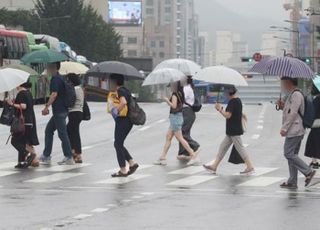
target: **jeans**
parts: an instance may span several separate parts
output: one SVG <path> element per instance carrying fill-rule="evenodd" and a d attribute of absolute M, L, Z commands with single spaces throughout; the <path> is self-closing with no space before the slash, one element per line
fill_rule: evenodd
<path fill-rule="evenodd" d="M 67 127 L 68 134 L 70 141 L 70 145 L 71 143 L 72 150 L 74 150 L 76 154 L 80 154 L 82 153 L 82 149 L 80 133 L 80 124 L 82 120 L 83 116 L 83 113 L 81 112 L 70 112 L 68 116 L 68 120 L 69 120 Z"/>
<path fill-rule="evenodd" d="M 114 145 L 114 146 L 116 150 L 119 167 L 122 168 L 126 167 L 126 161 L 128 161 L 128 162 L 133 159 L 132 158 L 128 151 L 124 146 L 124 142 L 126 138 L 131 130 L 133 126 L 133 125 L 129 119 L 130 118 L 124 117 L 119 117 L 114 121 L 116 122 L 115 127 L 114 140 L 115 138 Z"/>
<path fill-rule="evenodd" d="M 43 152 L 43 154 L 46 158 L 50 156 L 52 152 L 53 140 L 54 133 L 57 129 L 59 139 L 61 140 L 63 153 L 65 157 L 70 158 L 72 158 L 72 152 L 70 142 L 67 131 L 67 127 L 66 123 L 67 113 L 63 113 L 59 114 L 54 114 L 49 121 L 46 127 L 45 132 L 45 148 Z"/>
<path fill-rule="evenodd" d="M 193 139 L 191 136 L 191 130 L 196 118 L 195 112 L 189 107 L 185 107 L 184 109 L 183 107 L 183 120 L 184 120 L 182 128 L 182 133 L 184 138 L 188 143 L 193 150 L 196 151 L 198 150 L 200 146 L 199 143 L 194 140 Z M 186 155 L 188 156 L 189 154 L 184 148 L 180 142 L 179 147 L 179 155 Z"/>
<path fill-rule="evenodd" d="M 301 159 L 298 156 L 302 141 L 304 136 L 299 136 L 295 137 L 285 138 L 284 150 L 284 154 L 286 158 L 288 161 L 289 168 L 289 172 L 290 176 L 288 180 L 288 183 L 293 185 L 297 185 L 298 179 L 298 171 L 299 171 L 306 176 L 310 174 L 313 170 Z"/>

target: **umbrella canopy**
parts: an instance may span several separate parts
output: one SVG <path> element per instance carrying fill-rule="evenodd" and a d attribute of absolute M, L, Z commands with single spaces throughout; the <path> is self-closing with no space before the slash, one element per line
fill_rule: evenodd
<path fill-rule="evenodd" d="M 179 70 L 185 74 L 185 75 L 189 75 L 193 76 L 201 70 L 201 66 L 192 61 L 184 59 L 171 59 L 164 61 L 157 65 L 155 69 L 156 70 L 166 68 L 170 68 Z"/>
<path fill-rule="evenodd" d="M 3 93 L 7 91 L 10 91 L 24 83 L 27 82 L 28 78 L 29 78 L 30 74 L 24 71 L 19 70 L 10 68 L 3 68 L 5 69 L 0 69 L 0 93 Z"/>
<path fill-rule="evenodd" d="M 74 62 L 62 62 L 61 65 L 61 67 L 59 71 L 60 74 L 65 75 L 70 73 L 79 74 L 85 74 L 89 69 L 84 65 L 80 63 Z"/>
<path fill-rule="evenodd" d="M 68 57 L 62 53 L 51 50 L 38 50 L 40 51 L 35 51 L 27 54 L 22 57 L 21 61 L 26 64 L 33 63 L 52 63 L 64 61 L 68 60 Z"/>
<path fill-rule="evenodd" d="M 314 78 L 315 74 L 307 64 L 300 60 L 296 58 L 286 57 L 273 57 L 275 58 L 270 58 L 264 59 L 260 62 L 254 65 L 249 72 L 255 72 L 267 75 L 274 76 L 282 76 L 294 78 L 310 79 L 310 80 Z"/>
<path fill-rule="evenodd" d="M 28 66 L 19 64 L 10 64 L 12 65 L 8 65 L 1 68 L 5 69 L 3 68 L 8 68 L 20 70 L 24 71 L 28 73 L 33 76 L 37 76 L 40 74 L 33 69 Z"/>
<path fill-rule="evenodd" d="M 243 76 L 238 72 L 237 71 L 227 67 L 223 66 L 214 66 L 212 67 L 208 67 L 201 70 L 200 72 L 196 74 L 195 79 L 206 82 L 211 83 L 226 85 L 243 86 L 248 86 L 248 84 Z"/>
<path fill-rule="evenodd" d="M 148 75 L 148 76 L 143 83 L 143 86 L 153 85 L 157 85 L 168 84 L 174 82 L 176 82 L 182 80 L 185 76 L 186 75 L 182 72 L 178 70 L 169 68 L 165 68 L 163 69 L 159 69 L 154 71 Z"/>
<path fill-rule="evenodd" d="M 319 91 L 320 91 L 320 76 L 317 76 L 313 81 L 314 84 Z"/>
<path fill-rule="evenodd" d="M 109 74 L 119 74 L 124 76 L 126 80 L 133 79 L 139 80 L 143 80 L 144 79 L 141 73 L 134 67 L 128 64 L 122 62 L 114 61 L 105 61 L 107 62 L 103 62 L 99 63 L 91 68 L 87 73 L 89 75 L 96 76 L 94 75 L 99 76 Z"/>

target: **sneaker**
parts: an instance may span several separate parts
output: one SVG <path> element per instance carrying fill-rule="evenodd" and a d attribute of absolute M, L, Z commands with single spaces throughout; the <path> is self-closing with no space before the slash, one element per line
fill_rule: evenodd
<path fill-rule="evenodd" d="M 159 159 L 152 164 L 156 165 L 165 166 L 167 165 L 167 161 L 165 160 Z"/>
<path fill-rule="evenodd" d="M 41 164 L 46 165 L 50 165 L 51 163 L 51 157 L 49 157 L 51 156 L 47 157 L 43 155 L 42 154 L 39 160 Z"/>
<path fill-rule="evenodd" d="M 68 158 L 66 157 L 61 161 L 57 163 L 60 165 L 74 165 L 75 164 L 73 159 L 72 158 Z"/>

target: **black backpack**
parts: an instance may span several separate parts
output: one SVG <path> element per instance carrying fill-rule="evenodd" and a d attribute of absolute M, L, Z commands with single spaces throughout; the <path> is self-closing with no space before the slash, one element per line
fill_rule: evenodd
<path fill-rule="evenodd" d="M 64 99 L 66 107 L 71 108 L 75 105 L 76 101 L 76 93 L 75 88 L 70 82 L 64 81 L 64 91 L 65 89 L 64 93 L 65 97 Z"/>
<path fill-rule="evenodd" d="M 15 109 L 14 107 L 9 105 L 8 103 L 4 102 L 3 105 L 3 109 L 0 119 L 0 123 L 7 126 L 11 126 L 12 123 L 14 118 L 15 113 Z"/>
<path fill-rule="evenodd" d="M 131 95 L 130 101 L 128 104 L 128 116 L 132 124 L 139 126 L 144 125 L 146 122 L 146 114 L 143 109 L 139 106 L 136 100 L 137 99 L 132 96 Z"/>
<path fill-rule="evenodd" d="M 295 92 L 299 92 L 304 96 L 304 100 L 305 108 L 304 114 L 302 114 L 299 110 L 299 114 L 303 121 L 303 124 L 304 128 L 312 128 L 314 122 L 316 118 L 315 110 L 312 98 L 309 97 L 304 95 L 300 90 L 296 90 Z"/>

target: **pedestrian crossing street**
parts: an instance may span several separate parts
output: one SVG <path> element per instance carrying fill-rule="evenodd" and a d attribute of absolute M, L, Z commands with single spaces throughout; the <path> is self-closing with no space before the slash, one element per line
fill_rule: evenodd
<path fill-rule="evenodd" d="M 207 184 L 212 181 L 224 180 L 228 177 L 239 177 L 238 184 L 233 185 L 240 188 L 251 187 L 256 187 L 258 188 L 278 185 L 281 182 L 286 180 L 285 175 L 279 176 L 274 176 L 280 168 L 260 167 L 256 168 L 255 173 L 249 176 L 242 176 L 238 174 L 213 175 L 205 171 L 202 166 L 196 166 L 186 167 L 169 171 L 164 171 L 165 167 L 150 165 L 141 165 L 137 173 L 126 178 L 112 178 L 108 176 L 118 170 L 117 168 L 104 171 L 95 178 L 93 174 L 90 176 L 90 180 L 85 184 L 88 186 L 108 186 L 129 184 L 135 182 L 139 182 L 139 187 L 144 183 L 148 184 L 148 182 L 143 182 L 149 179 L 156 183 L 158 182 L 157 177 L 165 178 L 164 186 L 168 187 L 183 188 L 189 188 Z M 83 164 L 69 165 L 63 165 L 41 166 L 35 169 L 29 169 L 32 173 L 32 178 L 24 180 L 21 183 L 30 185 L 35 184 L 51 184 L 65 181 L 90 175 L 90 174 L 89 170 L 81 170 L 87 168 L 94 166 L 88 162 Z M 13 169 L 14 162 L 8 162 L 0 164 L 0 188 L 2 188 L 3 182 L 7 182 L 10 181 L 10 177 L 25 173 L 24 170 L 19 170 Z M 86 178 L 80 180 L 81 182 L 86 181 Z M 162 183 L 164 181 L 160 180 L 158 184 Z M 92 180 L 93 177 L 97 180 Z"/>

